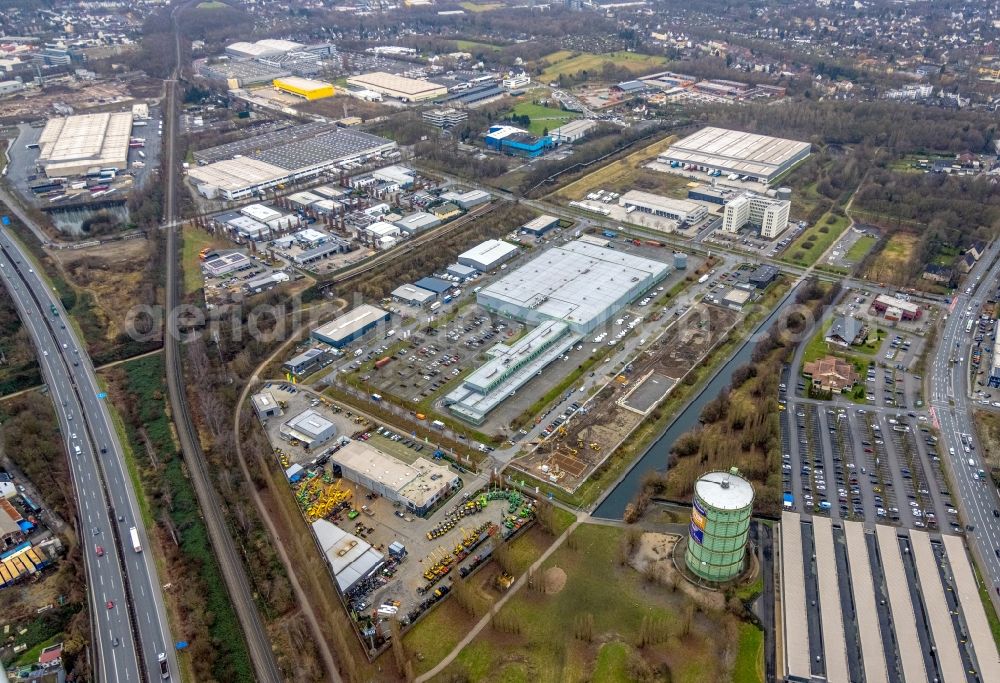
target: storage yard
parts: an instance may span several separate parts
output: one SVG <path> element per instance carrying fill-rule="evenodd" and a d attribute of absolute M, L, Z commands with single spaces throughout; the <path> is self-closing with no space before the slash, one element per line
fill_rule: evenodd
<path fill-rule="evenodd" d="M 464 573 L 483 563 L 494 541 L 513 534 L 533 519 L 533 500 L 518 493 L 488 485 L 478 489 L 468 488 L 474 476 L 440 458 L 444 453 L 431 444 L 408 439 L 406 435 L 347 410 L 332 401 L 287 383 L 266 383 L 251 401 L 301 508 L 327 558 L 333 578 L 356 617 L 358 630 L 380 642 L 389 633 L 384 620 L 399 613 L 406 623 L 447 593 L 447 583 L 439 583 L 453 571 Z M 302 438 L 326 439 L 307 450 Z M 320 431 L 303 436 L 302 423 Z"/>
<path fill-rule="evenodd" d="M 741 316 L 735 311 L 698 303 L 684 314 L 620 373 L 614 375 L 605 387 L 575 408 L 575 404 L 554 419 L 540 441 L 527 443 L 528 452 L 511 462 L 513 466 L 537 478 L 547 480 L 572 493 L 605 460 L 624 439 L 691 369 L 724 337 Z M 544 422 L 548 415 L 538 417 L 539 423 Z"/>

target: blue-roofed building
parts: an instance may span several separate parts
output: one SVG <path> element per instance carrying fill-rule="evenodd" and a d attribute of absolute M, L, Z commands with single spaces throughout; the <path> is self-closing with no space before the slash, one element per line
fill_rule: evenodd
<path fill-rule="evenodd" d="M 414 283 L 418 287 L 432 292 L 438 295 L 440 295 L 452 288 L 453 284 L 443 279 L 432 277 L 424 277 Z"/>
<path fill-rule="evenodd" d="M 491 127 L 485 137 L 485 143 L 488 148 L 511 155 L 532 158 L 538 157 L 554 147 L 554 142 L 550 136 L 535 137 L 523 130 L 512 126 L 497 125 Z"/>

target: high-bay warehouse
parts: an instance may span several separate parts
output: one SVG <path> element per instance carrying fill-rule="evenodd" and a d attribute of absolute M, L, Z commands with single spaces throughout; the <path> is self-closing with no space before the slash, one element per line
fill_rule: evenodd
<path fill-rule="evenodd" d="M 657 160 L 664 164 L 676 163 L 686 168 L 691 165 L 695 170 L 710 171 L 720 171 L 726 174 L 735 174 L 768 184 L 812 153 L 810 143 L 713 127 L 707 127 L 671 145 Z"/>
<path fill-rule="evenodd" d="M 311 178 L 342 163 L 366 161 L 396 149 L 396 142 L 360 131 L 338 128 L 328 124 L 302 124 L 261 136 L 241 140 L 197 153 L 194 159 L 203 164 L 188 171 L 188 176 L 204 196 L 211 197 L 219 195 L 230 201 L 252 196 L 260 191 L 286 183 Z"/>

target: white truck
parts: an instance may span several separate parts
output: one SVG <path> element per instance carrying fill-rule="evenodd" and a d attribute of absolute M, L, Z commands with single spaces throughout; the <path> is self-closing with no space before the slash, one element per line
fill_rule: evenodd
<path fill-rule="evenodd" d="M 142 553 L 142 547 L 140 542 L 138 533 L 137 528 L 133 526 L 129 531 L 134 551 L 137 553 Z"/>

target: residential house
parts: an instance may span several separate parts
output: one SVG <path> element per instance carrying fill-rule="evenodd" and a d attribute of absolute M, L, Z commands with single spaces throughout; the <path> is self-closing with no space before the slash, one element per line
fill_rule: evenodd
<path fill-rule="evenodd" d="M 862 321 L 850 316 L 840 316 L 834 320 L 825 338 L 826 343 L 833 344 L 844 347 L 848 347 L 861 344 L 866 339 L 868 332 L 868 328 Z"/>
<path fill-rule="evenodd" d="M 861 378 L 849 362 L 834 356 L 828 356 L 809 363 L 804 363 L 803 374 L 812 379 L 813 384 L 817 389 L 834 391 L 838 392 L 853 387 Z"/>

